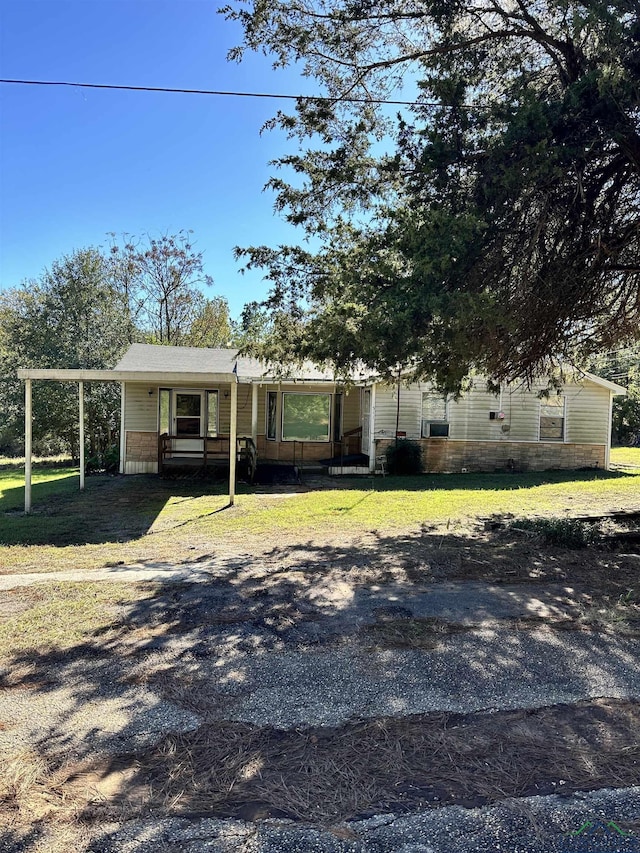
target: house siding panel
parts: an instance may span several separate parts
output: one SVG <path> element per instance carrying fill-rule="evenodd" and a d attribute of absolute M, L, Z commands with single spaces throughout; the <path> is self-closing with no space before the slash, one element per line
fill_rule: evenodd
<path fill-rule="evenodd" d="M 375 424 L 374 429 L 375 437 L 382 439 L 386 437 L 395 438 L 398 407 L 398 387 L 380 384 L 376 386 L 375 407 Z M 419 439 L 421 432 L 421 422 L 422 388 L 426 390 L 428 386 L 417 383 L 410 386 L 401 386 L 399 390 L 400 396 L 400 416 L 398 422 L 398 430 L 406 433 L 406 438 L 414 440 Z"/>
<path fill-rule="evenodd" d="M 499 420 L 489 420 L 489 412 L 500 410 L 500 397 L 486 391 L 485 383 L 481 380 L 457 400 L 449 400 L 449 406 L 450 438 L 465 440 L 490 440 L 499 441 L 504 440 L 505 435 L 501 428 L 502 424 Z"/>
<path fill-rule="evenodd" d="M 152 387 L 147 384 L 127 383 L 125 394 L 125 429 L 137 431 L 157 431 L 158 403 L 158 389 Z"/>

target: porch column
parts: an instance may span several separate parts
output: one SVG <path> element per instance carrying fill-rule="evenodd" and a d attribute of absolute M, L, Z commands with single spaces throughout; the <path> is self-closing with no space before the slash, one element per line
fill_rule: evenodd
<path fill-rule="evenodd" d="M 252 387 L 251 429 L 251 434 L 253 442 L 257 450 L 258 419 L 258 385 L 253 382 Z"/>
<path fill-rule="evenodd" d="M 85 486 L 85 440 L 84 417 L 84 385 L 83 381 L 79 381 L 78 386 L 79 408 L 79 453 L 80 457 L 79 462 L 80 468 L 79 472 L 80 476 L 80 490 L 84 490 Z"/>
<path fill-rule="evenodd" d="M 120 452 L 119 473 L 124 475 L 125 471 L 126 437 L 125 434 L 125 382 L 120 382 L 121 394 L 120 430 Z"/>
<path fill-rule="evenodd" d="M 29 514 L 31 510 L 31 492 L 32 470 L 32 379 L 25 379 L 25 487 L 24 510 L 25 514 Z"/>
<path fill-rule="evenodd" d="M 230 401 L 231 409 L 230 432 L 230 459 L 229 482 L 229 506 L 234 505 L 235 499 L 236 466 L 237 450 L 237 378 L 234 376 L 231 382 L 231 388 Z"/>

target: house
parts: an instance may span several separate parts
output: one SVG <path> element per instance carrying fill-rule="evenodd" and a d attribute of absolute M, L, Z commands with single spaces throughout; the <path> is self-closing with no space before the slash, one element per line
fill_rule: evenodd
<path fill-rule="evenodd" d="M 133 344 L 113 370 L 19 370 L 26 387 L 26 452 L 30 460 L 31 381 L 42 379 L 79 381 L 80 421 L 82 430 L 82 382 L 87 381 L 117 381 L 121 383 L 121 474 L 156 473 L 167 465 L 196 460 L 199 464 L 224 460 L 230 468 L 230 502 L 233 497 L 238 440 L 251 440 L 260 461 L 283 462 L 303 466 L 332 460 L 335 471 L 346 470 L 344 462 L 360 455 L 360 470 L 371 471 L 397 435 L 420 442 L 426 472 L 568 469 L 587 467 L 609 468 L 612 396 L 627 393 L 623 387 L 588 373 L 572 372 L 559 392 L 540 396 L 547 383 L 506 385 L 494 395 L 478 377 L 458 400 L 444 398 L 427 383 L 384 384 L 368 374 L 353 375 L 345 385 L 330 372 L 308 364 L 285 376 L 231 350 Z"/>

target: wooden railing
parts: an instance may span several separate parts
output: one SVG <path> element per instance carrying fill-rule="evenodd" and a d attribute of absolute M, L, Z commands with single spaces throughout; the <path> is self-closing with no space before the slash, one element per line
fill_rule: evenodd
<path fill-rule="evenodd" d="M 223 464 L 229 461 L 230 449 L 230 436 L 224 436 L 211 437 L 205 436 L 177 436 L 164 433 L 158 437 L 158 469 L 161 474 L 167 459 L 178 458 L 192 458 L 201 459 L 204 467 L 209 463 L 218 463 Z M 189 449 L 174 446 L 175 441 L 183 442 L 192 440 L 198 441 L 202 444 L 201 448 Z"/>

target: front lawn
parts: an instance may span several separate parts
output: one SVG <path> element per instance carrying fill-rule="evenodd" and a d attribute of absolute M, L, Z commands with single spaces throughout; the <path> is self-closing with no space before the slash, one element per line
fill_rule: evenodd
<path fill-rule="evenodd" d="M 640 447 L 615 447 L 611 449 L 611 463 L 615 466 L 635 466 L 640 467 Z"/>
<path fill-rule="evenodd" d="M 23 504 L 23 472 L 10 468 L 0 468 L 0 564 L 2 572 L 55 570 L 88 568 L 121 562 L 154 561 L 171 562 L 194 559 L 202 554 L 274 546 L 281 540 L 309 541 L 329 535 L 334 539 L 371 532 L 408 531 L 431 525 L 468 526 L 481 517 L 510 514 L 516 516 L 569 516 L 640 507 L 640 471 L 613 472 L 594 471 L 527 474 L 436 475 L 315 481 L 302 487 L 257 491 L 241 485 L 234 508 L 226 508 L 226 484 L 199 480 L 167 481 L 152 476 L 87 478 L 85 493 L 79 493 L 77 474 L 70 468 L 45 468 L 34 470 L 33 514 L 26 517 L 20 512 Z"/>

